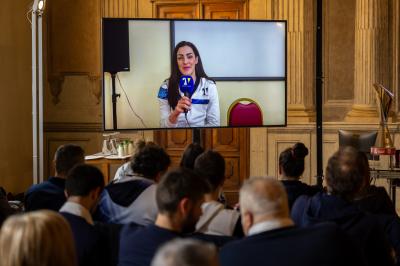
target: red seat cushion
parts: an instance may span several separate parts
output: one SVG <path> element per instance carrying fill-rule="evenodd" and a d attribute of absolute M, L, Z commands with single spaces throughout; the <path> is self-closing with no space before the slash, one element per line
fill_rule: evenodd
<path fill-rule="evenodd" d="M 230 114 L 230 118 L 229 125 L 232 126 L 259 126 L 263 124 L 261 111 L 258 106 L 254 103 L 244 104 L 239 102 L 234 106 L 232 108 Z"/>

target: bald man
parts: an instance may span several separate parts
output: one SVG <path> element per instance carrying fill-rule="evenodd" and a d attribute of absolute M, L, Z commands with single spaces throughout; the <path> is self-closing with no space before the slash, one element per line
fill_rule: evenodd
<path fill-rule="evenodd" d="M 259 266 L 266 265 L 272 266 L 293 265 L 299 266 L 304 265 L 310 266 L 315 265 L 367 265 L 360 249 L 334 224 L 321 224 L 317 226 L 306 228 L 297 228 L 290 218 L 287 195 L 282 184 L 274 178 L 262 177 L 253 177 L 244 183 L 240 191 L 239 201 L 240 203 L 242 224 L 246 237 L 241 240 L 228 244 L 221 249 L 220 256 L 220 262 L 222 266 L 242 266 L 255 265 Z"/>

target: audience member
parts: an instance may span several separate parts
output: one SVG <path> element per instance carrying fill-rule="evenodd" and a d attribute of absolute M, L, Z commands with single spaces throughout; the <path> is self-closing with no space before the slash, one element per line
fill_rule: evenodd
<path fill-rule="evenodd" d="M 79 146 L 71 144 L 63 145 L 58 148 L 55 154 L 54 160 L 55 168 L 55 176 L 50 178 L 42 183 L 34 185 L 25 193 L 25 210 L 29 211 L 41 209 L 48 209 L 58 211 L 65 202 L 66 198 L 64 193 L 66 176 L 69 170 L 74 166 L 78 164 L 84 163 L 84 150 Z"/>
<path fill-rule="evenodd" d="M 113 180 L 115 181 L 119 181 L 124 179 L 125 178 L 134 176 L 131 165 L 131 161 L 129 161 L 118 168 L 116 172 Z M 136 140 L 134 144 L 134 150 L 132 156 L 132 157 L 137 153 L 143 148 L 146 146 L 146 141 L 142 140 Z M 147 142 L 147 144 L 154 143 L 152 142 Z"/>
<path fill-rule="evenodd" d="M 309 266 L 316 265 L 365 265 L 365 260 L 360 250 L 349 241 L 345 233 L 341 231 L 339 227 L 333 224 L 322 224 L 318 226 L 306 228 L 297 228 L 290 218 L 287 198 L 285 189 L 281 183 L 273 178 L 255 177 L 245 182 L 240 191 L 240 201 L 243 230 L 247 236 L 241 240 L 228 244 L 221 249 L 220 256 L 220 262 L 222 266 L 268 265 L 305 265 Z"/>
<path fill-rule="evenodd" d="M 221 193 L 225 179 L 225 161 L 221 154 L 214 151 L 209 150 L 197 157 L 194 166 L 194 170 L 210 184 L 211 191 L 205 195 L 205 201 L 202 205 L 202 211 L 203 213 L 196 225 L 196 232 L 213 235 L 230 236 L 243 236 L 243 233 L 240 222 L 240 214 L 235 210 L 225 209 L 224 205 L 217 201 Z"/>
<path fill-rule="evenodd" d="M 0 229 L 2 225 L 6 218 L 13 214 L 17 212 L 16 210 L 11 207 L 7 199 L 6 193 L 4 189 L 1 186 L 0 189 Z"/>
<path fill-rule="evenodd" d="M 108 223 L 126 224 L 133 222 L 137 224 L 145 226 L 154 223 L 157 213 L 156 196 L 155 198 L 157 183 L 161 175 L 166 171 L 170 164 L 170 159 L 167 153 L 160 147 L 153 143 L 147 143 L 145 147 L 141 148 L 132 158 L 131 165 L 133 176 L 125 177 L 106 186 L 101 196 L 97 212 L 95 218 L 100 221 Z"/>
<path fill-rule="evenodd" d="M 370 175 L 368 157 L 364 152 L 359 151 L 357 155 L 358 157 L 358 163 L 361 169 L 364 169 L 364 181 L 361 190 L 355 198 L 354 202 L 361 210 L 374 215 L 379 221 L 383 227 L 389 241 L 396 252 L 397 262 L 400 266 L 400 219 L 395 211 L 395 207 L 385 189 L 385 188 L 369 184 L 371 180 Z"/>
<path fill-rule="evenodd" d="M 190 143 L 185 149 L 182 156 L 180 163 L 180 167 L 185 167 L 190 169 L 194 169 L 194 167 L 195 161 L 198 156 L 204 152 L 204 150 L 199 143 Z"/>
<path fill-rule="evenodd" d="M 308 195 L 312 196 L 322 189 L 317 186 L 311 186 L 304 183 L 299 180 L 304 172 L 305 166 L 305 158 L 308 154 L 308 149 L 304 144 L 299 142 L 292 147 L 286 149 L 280 154 L 279 159 L 279 173 L 281 176 L 281 180 L 286 190 L 288 196 L 289 208 L 291 209 L 296 199 L 301 195 Z"/>
<path fill-rule="evenodd" d="M 205 243 L 198 240 L 190 239 L 175 239 L 163 245 L 157 252 L 152 262 L 151 266 L 218 266 L 218 260 L 217 251 L 214 245 Z"/>
<path fill-rule="evenodd" d="M 370 184 L 371 180 L 369 168 L 369 164 L 367 155 L 363 152 L 359 151 L 357 155 L 358 157 L 358 163 L 361 169 L 364 169 L 363 173 L 364 175 L 364 181 L 360 190 L 358 194 L 355 198 L 355 202 L 361 210 L 372 213 L 376 214 L 380 214 L 397 215 L 394 205 L 391 200 L 387 192 L 384 187 L 376 186 Z"/>
<path fill-rule="evenodd" d="M 292 208 L 292 217 L 296 224 L 301 227 L 328 221 L 334 222 L 338 225 L 359 243 L 370 265 L 393 265 L 393 259 L 391 255 L 392 250 L 382 227 L 374 216 L 361 211 L 358 206 L 353 201 L 363 187 L 365 177 L 368 170 L 360 161 L 357 150 L 351 147 L 346 147 L 336 152 L 329 160 L 326 170 L 327 193 L 320 192 L 313 196 L 300 196 Z"/>
<path fill-rule="evenodd" d="M 55 212 L 47 210 L 41 210 L 23 214 L 14 215 L 8 218 L 1 229 L 0 236 L 0 257 L 2 266 L 61 266 L 72 266 L 77 265 L 76 257 L 72 233 L 69 225 L 61 215 Z"/>
<path fill-rule="evenodd" d="M 60 212 L 70 224 L 73 234 L 75 242 L 75 246 L 77 251 L 79 265 L 107 265 L 104 254 L 106 252 L 102 252 L 101 239 L 100 234 L 96 231 L 91 214 L 96 207 L 100 194 L 104 187 L 104 177 L 100 170 L 93 166 L 84 164 L 73 167 L 67 176 L 66 185 L 66 191 L 68 198 L 66 202 L 60 210 Z"/>
<path fill-rule="evenodd" d="M 128 225 L 123 228 L 121 234 L 119 260 L 119 266 L 129 265 L 134 266 L 149 266 L 158 248 L 163 244 L 171 240 L 179 237 L 183 234 L 193 232 L 196 224 L 201 214 L 201 205 L 204 200 L 204 195 L 209 189 L 205 181 L 191 170 L 185 168 L 181 168 L 169 172 L 163 177 L 157 188 L 156 194 L 157 204 L 159 212 L 155 224 L 142 229 L 132 230 Z"/>

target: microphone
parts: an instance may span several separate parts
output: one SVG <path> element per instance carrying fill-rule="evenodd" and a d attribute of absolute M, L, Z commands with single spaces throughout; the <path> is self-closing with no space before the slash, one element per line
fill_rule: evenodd
<path fill-rule="evenodd" d="M 194 91 L 194 82 L 192 77 L 188 75 L 180 76 L 179 87 L 184 96 L 189 98 L 190 99 Z M 189 110 L 185 110 L 185 114 L 187 114 L 187 111 Z"/>

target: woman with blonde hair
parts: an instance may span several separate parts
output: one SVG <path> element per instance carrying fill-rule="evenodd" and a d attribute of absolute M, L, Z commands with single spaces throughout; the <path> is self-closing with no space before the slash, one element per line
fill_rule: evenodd
<path fill-rule="evenodd" d="M 65 219 L 59 214 L 53 211 L 45 210 L 41 210 L 9 217 L 2 226 L 0 236 L 0 257 L 2 266 L 34 266 L 38 265 L 45 266 L 72 266 L 77 265 L 77 261 L 76 256 L 72 233 L 69 225 Z"/>

